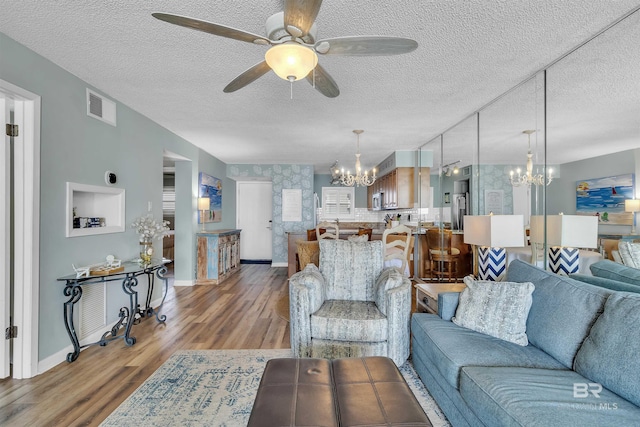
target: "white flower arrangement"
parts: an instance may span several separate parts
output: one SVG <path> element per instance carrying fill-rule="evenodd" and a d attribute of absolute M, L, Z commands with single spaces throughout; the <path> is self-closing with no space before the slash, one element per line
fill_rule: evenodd
<path fill-rule="evenodd" d="M 152 214 L 148 214 L 135 219 L 131 225 L 136 231 L 140 237 L 139 238 L 141 242 L 146 241 L 150 241 L 153 239 L 161 239 L 169 234 L 169 221 L 163 220 L 160 222 L 154 219 Z"/>

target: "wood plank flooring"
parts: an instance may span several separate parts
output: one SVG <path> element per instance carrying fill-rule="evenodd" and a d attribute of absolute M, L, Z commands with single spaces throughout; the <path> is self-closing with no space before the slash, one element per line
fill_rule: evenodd
<path fill-rule="evenodd" d="M 167 315 L 167 325 L 158 324 L 155 318 L 145 319 L 131 330 L 138 342 L 133 346 L 128 348 L 121 339 L 112 342 L 105 347 L 94 346 L 83 351 L 74 363 L 63 362 L 45 373 L 30 379 L 20 380 L 8 379 L 0 380 L 0 426 L 95 426 L 102 421 L 176 350 L 187 349 L 266 349 L 289 348 L 289 323 L 277 315 L 275 310 L 276 302 L 288 292 L 286 267 L 272 268 L 268 265 L 243 264 L 239 272 L 220 285 L 170 288 L 162 313 Z"/>

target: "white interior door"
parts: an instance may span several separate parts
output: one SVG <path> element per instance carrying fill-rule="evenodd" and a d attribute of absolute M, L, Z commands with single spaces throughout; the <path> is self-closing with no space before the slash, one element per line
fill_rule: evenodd
<path fill-rule="evenodd" d="M 10 110 L 9 101 L 1 91 L 0 93 L 0 116 L 3 120 L 2 125 L 2 132 L 3 136 L 0 148 L 0 332 L 4 332 L 10 325 L 10 268 L 11 264 L 10 253 L 10 190 L 11 175 L 10 138 L 6 136 L 4 124 L 10 123 Z M 10 342 L 0 335 L 0 378 L 7 378 L 10 374 Z"/>
<path fill-rule="evenodd" d="M 240 236 L 240 260 L 272 260 L 272 183 L 263 181 L 247 181 L 245 182 L 237 182 L 236 189 L 237 210 L 236 208 L 237 228 L 242 230 Z"/>

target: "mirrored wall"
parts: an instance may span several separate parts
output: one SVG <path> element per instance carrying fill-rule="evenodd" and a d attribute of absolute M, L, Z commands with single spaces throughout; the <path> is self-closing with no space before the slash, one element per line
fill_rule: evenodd
<path fill-rule="evenodd" d="M 598 215 L 599 247 L 593 250 L 603 251 L 603 239 L 632 239 L 640 237 L 630 233 L 634 214 L 624 211 L 624 197 L 640 198 L 638 179 L 640 174 L 640 48 L 640 12 L 636 11 L 509 91 L 417 150 L 417 158 L 422 159 L 421 167 L 430 171 L 429 190 L 421 189 L 420 193 L 430 195 L 420 199 L 421 217 L 419 231 L 424 234 L 427 229 L 435 227 L 457 234 L 463 233 L 463 215 L 507 214 L 523 214 L 527 228 L 532 216 L 565 214 Z M 428 253 L 422 251 L 416 255 L 427 265 L 420 273 L 429 279 Z M 531 178 L 526 180 L 527 166 L 531 169 Z M 426 158 L 433 160 L 429 166 L 423 162 Z M 602 191 L 600 195 L 593 191 L 596 187 Z"/>

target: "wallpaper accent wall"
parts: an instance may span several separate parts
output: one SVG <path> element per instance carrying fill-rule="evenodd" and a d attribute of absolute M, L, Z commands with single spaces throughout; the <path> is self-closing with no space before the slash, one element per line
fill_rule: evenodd
<path fill-rule="evenodd" d="M 509 179 L 509 174 L 511 170 L 515 170 L 518 166 L 506 165 L 479 165 L 479 188 L 483 190 L 478 193 L 480 212 L 474 212 L 475 215 L 480 214 L 484 214 L 485 198 L 484 190 L 503 190 L 503 214 L 509 215 L 513 214 L 513 191 Z"/>
<path fill-rule="evenodd" d="M 286 264 L 288 257 L 288 232 L 303 232 L 314 227 L 313 193 L 314 183 L 313 165 L 286 164 L 282 165 L 254 164 L 234 164 L 228 165 L 227 172 L 228 177 L 239 181 L 252 178 L 270 179 L 272 183 L 273 203 L 273 217 L 272 264 Z M 282 222 L 282 189 L 302 189 L 302 222 Z"/>

